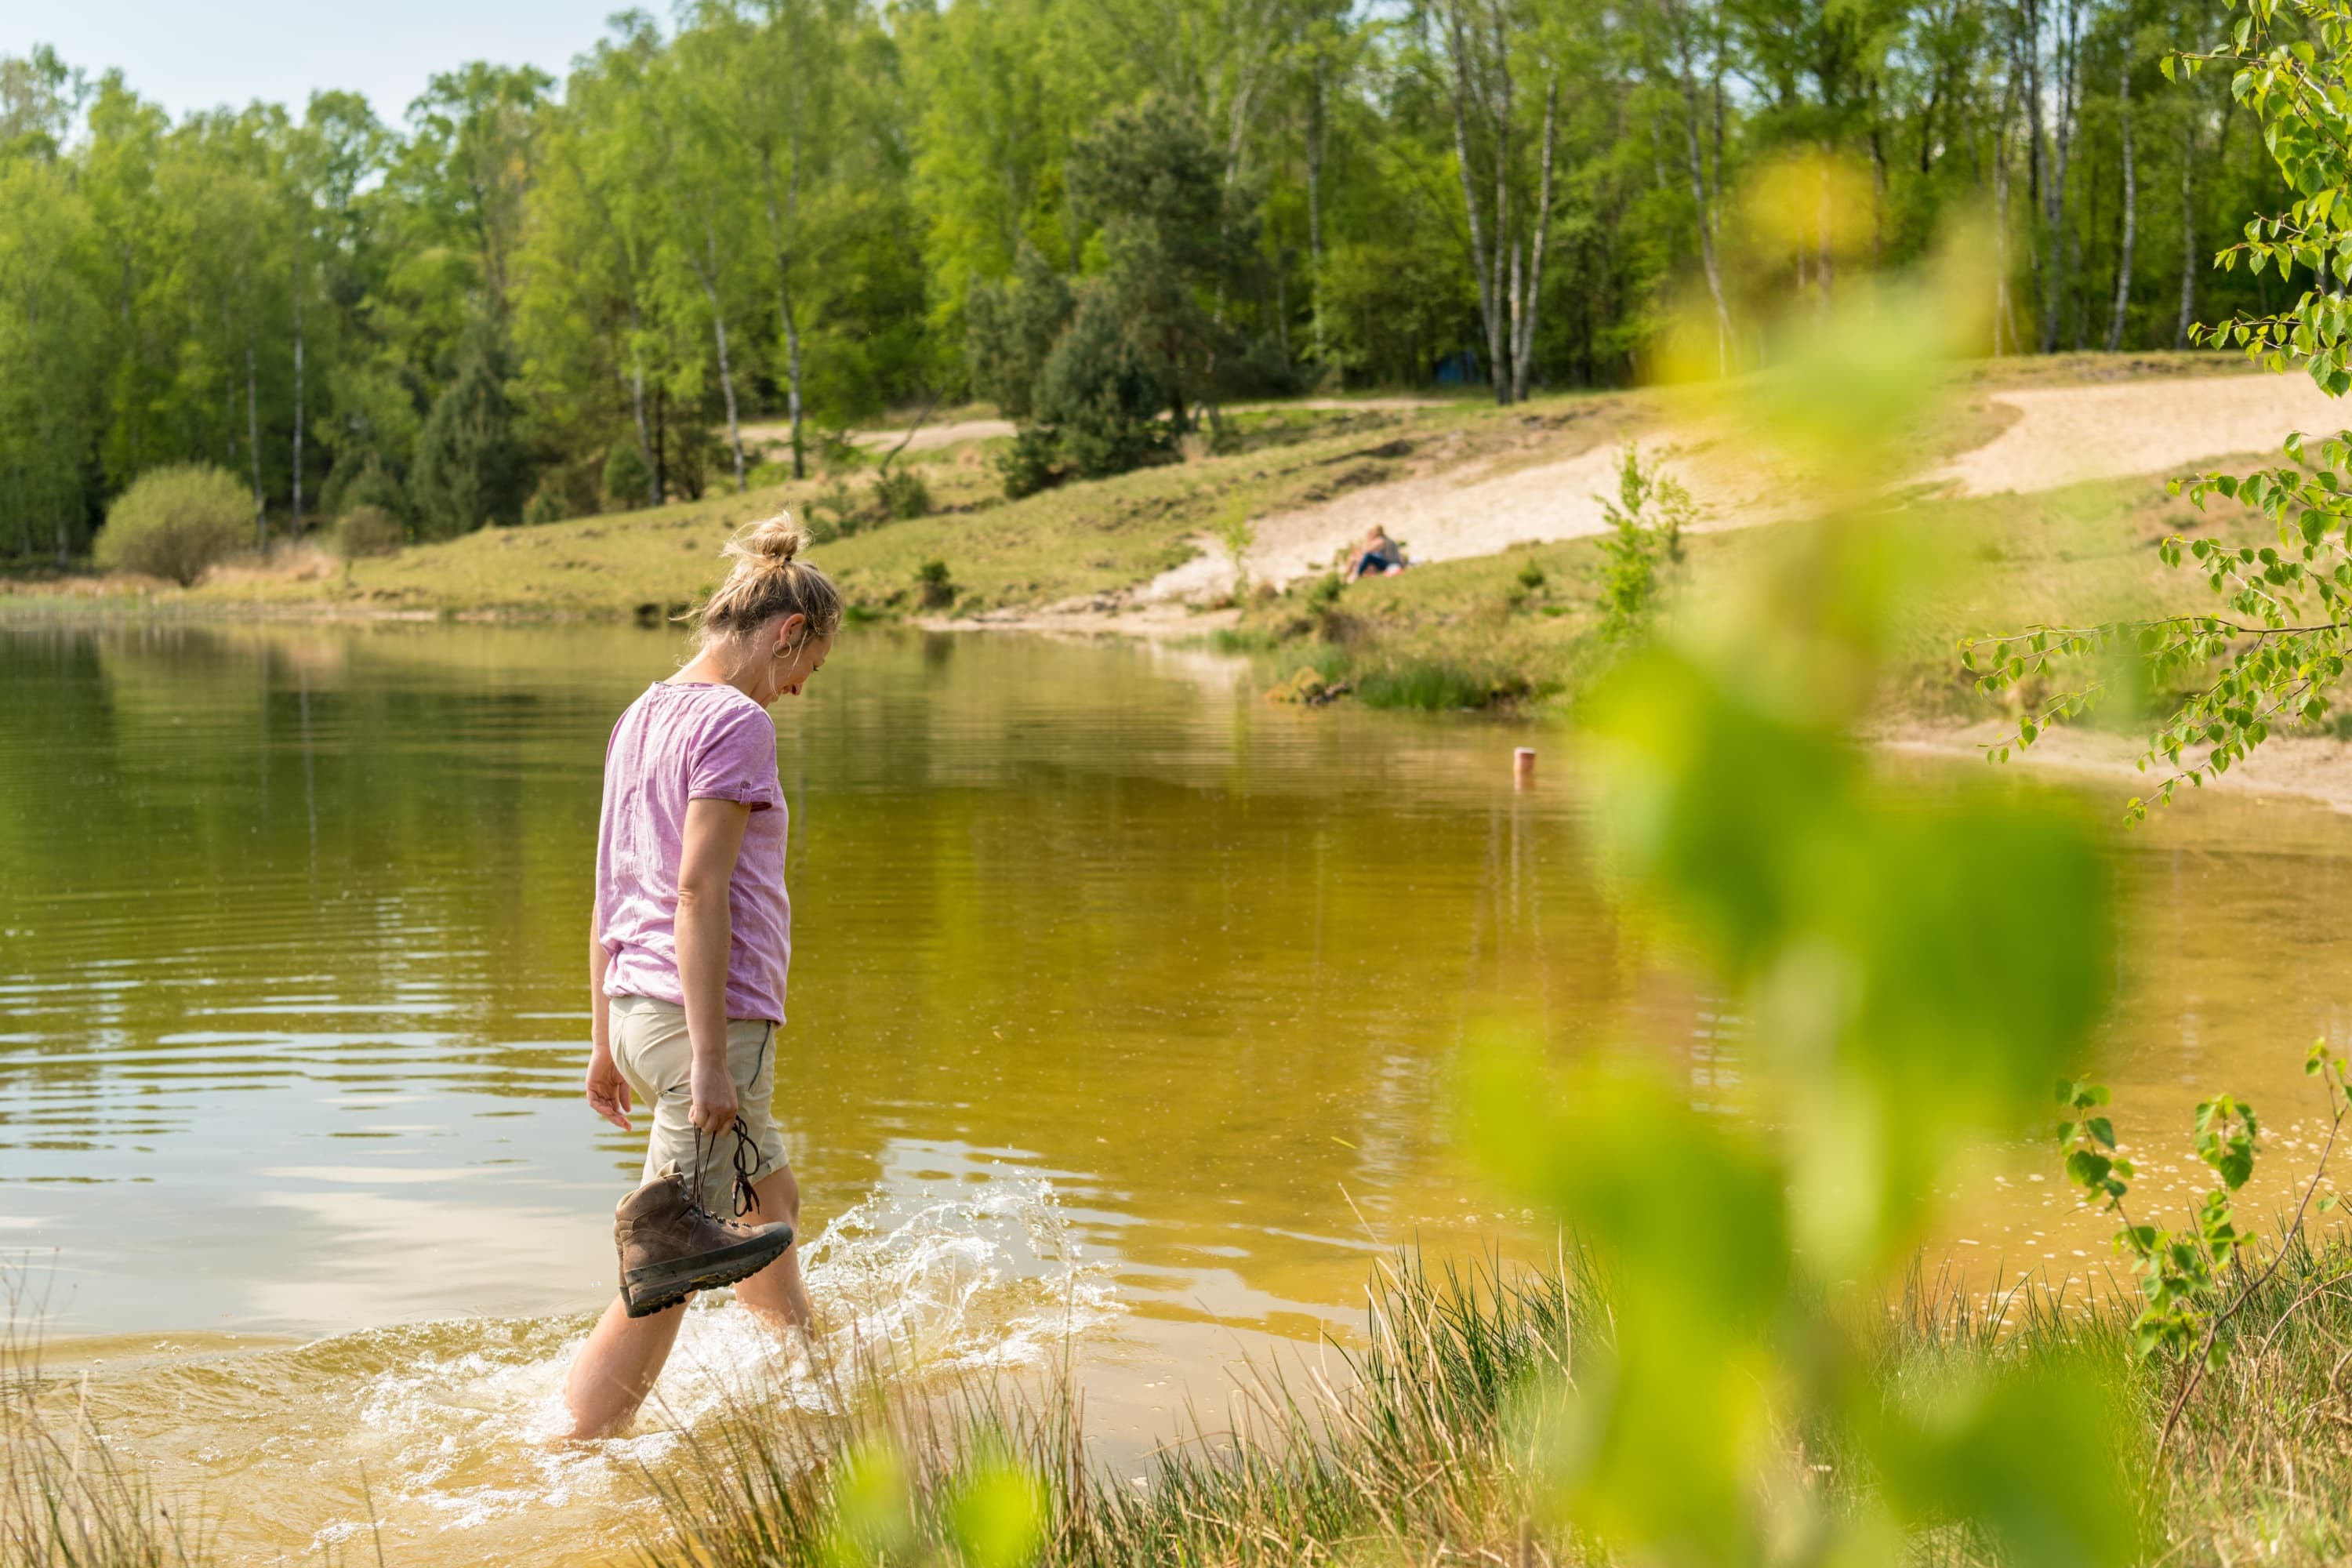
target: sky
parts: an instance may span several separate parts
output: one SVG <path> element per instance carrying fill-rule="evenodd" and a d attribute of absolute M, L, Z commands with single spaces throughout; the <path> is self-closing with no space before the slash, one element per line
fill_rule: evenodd
<path fill-rule="evenodd" d="M 562 80 L 573 57 L 590 47 L 604 30 L 604 19 L 628 0 L 396 0 L 358 5 L 334 0 L 232 0 L 206 5 L 183 0 L 73 0 L 72 5 L 0 0 L 0 55 L 22 55 L 44 42 L 94 79 L 107 68 L 121 68 L 131 89 L 166 108 L 175 119 L 194 110 L 261 100 L 287 103 L 298 118 L 314 89 L 349 89 L 365 93 L 383 120 L 397 123 L 432 75 L 473 59 L 540 66 Z"/>

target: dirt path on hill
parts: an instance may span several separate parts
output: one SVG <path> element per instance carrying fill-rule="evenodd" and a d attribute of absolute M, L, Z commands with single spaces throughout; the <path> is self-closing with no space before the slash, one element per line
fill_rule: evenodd
<path fill-rule="evenodd" d="M 1411 561 L 1423 563 L 1494 553 L 1520 542 L 1545 542 L 1601 532 L 1608 526 L 1601 497 L 1615 492 L 1622 446 L 1608 441 L 1566 458 L 1484 458 L 1449 468 L 1439 456 L 1409 478 L 1354 489 L 1322 502 L 1258 519 L 1245 563 L 1251 579 L 1277 586 L 1328 570 L 1377 523 L 1404 546 Z M 1775 521 L 1786 514 L 1764 463 L 1734 459 L 1727 442 L 1705 430 L 1683 429 L 1638 440 L 1645 459 L 1665 458 L 1701 506 L 1697 530 Z M 1202 535 L 1200 554 L 1137 591 L 1133 601 L 1141 605 L 1217 597 L 1231 589 L 1235 565 L 1221 543 Z"/>
<path fill-rule="evenodd" d="M 2250 452 L 2275 452 L 2288 431 L 2331 431 L 2352 421 L 2352 409 L 2321 393 L 2305 374 L 2235 375 L 2009 391 L 1986 395 L 1989 400 L 2016 408 L 2021 416 L 1993 439 L 1923 476 L 1927 482 L 1948 485 L 1963 496 L 2034 492 L 2090 479 L 2134 477 L 2191 468 L 2200 460 Z"/>
<path fill-rule="evenodd" d="M 2252 451 L 2273 451 L 2287 431 L 2330 429 L 2352 421 L 2352 411 L 2325 396 L 2304 376 L 2244 374 L 1984 393 L 1981 401 L 2013 410 L 2014 419 L 1986 443 L 1921 475 L 1921 482 L 1963 496 L 2037 491 L 2090 479 L 2191 469 L 2198 462 Z M 1377 522 L 1406 544 L 1411 560 L 1424 563 L 1495 553 L 1521 542 L 1549 542 L 1596 534 L 1607 527 L 1599 495 L 1613 489 L 1620 448 L 1612 443 L 1560 459 L 1523 461 L 1507 471 L 1486 459 L 1351 491 L 1329 500 L 1256 520 L 1257 540 L 1244 562 L 1251 577 L 1277 584 L 1330 568 Z M 1785 519 L 1790 510 L 1768 461 L 1735 452 L 1727 431 L 1697 426 L 1657 431 L 1638 440 L 1646 458 L 1665 457 L 1701 508 L 1700 530 L 1754 526 Z M 1202 535 L 1197 556 L 1133 592 L 1131 602 L 1141 605 L 1215 598 L 1231 590 L 1236 565 L 1216 541 Z"/>

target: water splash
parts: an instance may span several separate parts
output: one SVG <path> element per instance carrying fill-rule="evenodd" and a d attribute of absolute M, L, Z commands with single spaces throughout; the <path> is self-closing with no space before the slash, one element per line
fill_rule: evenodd
<path fill-rule="evenodd" d="M 748 1397 L 778 1398 L 824 1414 L 865 1374 L 903 1379 L 1041 1365 L 1118 1312 L 1108 1262 L 1089 1255 L 1047 1179 L 1011 1174 L 971 1151 L 914 1144 L 895 1152 L 878 1192 L 834 1220 L 804 1247 L 804 1268 L 826 1325 L 815 1355 L 795 1336 L 781 1336 L 721 1292 L 688 1308 L 675 1352 L 635 1427 L 604 1442 L 568 1445 L 562 1387 L 593 1317 L 454 1320 L 363 1331 L 301 1347 L 109 1366 L 106 1426 L 158 1469 L 164 1485 L 201 1488 L 238 1552 L 373 1555 L 372 1530 L 380 1529 L 394 1563 L 457 1559 L 544 1564 L 601 1559 L 626 1541 L 646 1506 L 642 1474 Z M 961 1180 L 927 1181 L 942 1164 L 965 1166 Z M 190 1423 L 193 1405 L 215 1417 Z"/>

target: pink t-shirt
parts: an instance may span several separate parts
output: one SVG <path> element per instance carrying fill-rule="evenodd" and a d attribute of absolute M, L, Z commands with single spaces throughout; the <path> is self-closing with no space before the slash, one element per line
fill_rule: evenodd
<path fill-rule="evenodd" d="M 635 994 L 683 1005 L 675 926 L 688 801 L 699 797 L 739 802 L 752 807 L 730 889 L 730 942 L 726 988 L 728 1017 L 782 1022 L 790 949 L 790 907 L 784 879 L 788 811 L 777 778 L 775 730 L 763 708 L 728 685 L 656 683 L 624 712 L 608 741 L 596 877 L 600 936 L 611 955 L 604 987 L 607 995 Z"/>

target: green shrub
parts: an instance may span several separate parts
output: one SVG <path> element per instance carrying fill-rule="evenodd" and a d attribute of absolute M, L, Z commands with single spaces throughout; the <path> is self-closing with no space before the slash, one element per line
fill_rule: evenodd
<path fill-rule="evenodd" d="M 1683 553 L 1682 532 L 1696 517 L 1696 509 L 1685 489 L 1665 472 L 1662 459 L 1645 468 L 1635 447 L 1629 444 L 1621 456 L 1618 500 L 1603 499 L 1604 514 L 1613 531 L 1602 537 L 1601 633 L 1611 642 L 1635 640 L 1646 634 L 1662 562 L 1680 562 Z"/>
<path fill-rule="evenodd" d="M 824 543 L 857 533 L 865 521 L 856 493 L 845 483 L 836 479 L 803 509 L 803 519 L 813 542 Z"/>
<path fill-rule="evenodd" d="M 1168 388 L 1124 329 L 1118 308 L 1108 291 L 1090 289 L 1045 363 L 1037 394 L 1038 412 L 1056 431 L 1061 448 L 1083 478 L 1106 478 L 1164 459 L 1172 450 L 1172 435 L 1161 415 L 1171 402 Z"/>
<path fill-rule="evenodd" d="M 406 530 L 399 519 L 383 507 L 363 504 L 351 509 L 332 525 L 331 539 L 335 552 L 347 560 L 396 554 L 406 542 Z"/>
<path fill-rule="evenodd" d="M 1213 407 L 1208 416 L 1207 450 L 1211 456 L 1219 457 L 1236 455 L 1246 449 L 1248 444 L 1239 422 L 1227 420 L 1221 411 Z"/>
<path fill-rule="evenodd" d="M 655 477 L 652 468 L 633 440 L 624 440 L 613 447 L 603 467 L 602 486 L 607 505 L 616 510 L 630 510 L 660 503 L 653 489 Z"/>
<path fill-rule="evenodd" d="M 948 564 L 941 560 L 932 559 L 923 563 L 916 574 L 920 605 L 927 609 L 943 608 L 951 605 L 957 593 L 956 585 L 952 583 Z"/>
<path fill-rule="evenodd" d="M 410 500 L 399 479 L 379 452 L 350 450 L 339 455 L 320 496 L 320 516 L 337 519 L 361 505 L 375 505 L 404 521 L 411 520 Z"/>
<path fill-rule="evenodd" d="M 1475 709 L 1531 695 L 1532 688 L 1524 676 L 1475 670 L 1441 658 L 1412 659 L 1360 675 L 1356 682 L 1356 696 L 1366 707 L 1437 710 Z"/>
<path fill-rule="evenodd" d="M 996 404 L 1004 418 L 1021 422 L 1030 417 L 1034 389 L 1044 365 L 1073 310 L 1073 298 L 1067 284 L 1034 247 L 1024 242 L 1019 247 L 1013 277 L 1001 283 L 985 281 L 973 284 L 966 301 L 966 359 L 975 394 Z"/>
<path fill-rule="evenodd" d="M 1018 500 L 1055 486 L 1064 477 L 1059 467 L 1059 446 L 1052 430 L 1030 425 L 1018 430 L 1011 447 L 996 455 L 995 462 L 1008 499 Z"/>
<path fill-rule="evenodd" d="M 420 532 L 428 537 L 451 537 L 488 524 L 512 525 L 519 521 L 529 489 L 529 458 L 516 429 L 515 415 L 504 389 L 501 358 L 488 342 L 472 345 L 461 357 L 456 379 L 436 402 L 420 435 L 409 487 L 416 505 Z"/>
<path fill-rule="evenodd" d="M 525 525 L 537 525 L 562 521 L 572 515 L 572 509 L 562 494 L 561 489 L 551 479 L 543 481 L 533 493 L 523 510 L 520 521 Z"/>
<path fill-rule="evenodd" d="M 933 504 L 928 487 L 919 474 L 905 468 L 878 475 L 874 485 L 875 504 L 886 519 L 897 521 L 915 520 L 929 515 Z"/>
<path fill-rule="evenodd" d="M 181 464 L 152 469 L 139 477 L 109 510 L 106 524 L 94 541 L 93 560 L 100 568 L 170 578 L 184 586 L 193 584 L 211 564 L 247 546 L 257 535 L 252 495 L 224 469 L 208 464 Z"/>

